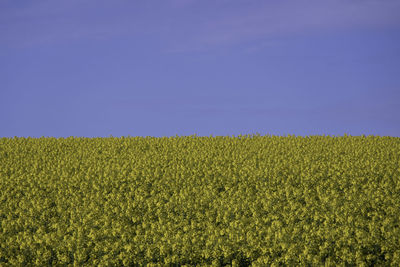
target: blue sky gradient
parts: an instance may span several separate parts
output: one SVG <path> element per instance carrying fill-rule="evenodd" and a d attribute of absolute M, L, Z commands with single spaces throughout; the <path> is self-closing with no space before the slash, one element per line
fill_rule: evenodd
<path fill-rule="evenodd" d="M 262 135 L 297 136 L 322 135 L 372 135 L 400 137 L 400 1 L 396 0 L 307 0 L 264 1 L 260 0 L 212 0 L 109 1 L 99 0 L 25 1 L 1 0 L 0 5 L 0 137 L 87 137 L 154 136 L 220 136 L 258 133 Z"/>

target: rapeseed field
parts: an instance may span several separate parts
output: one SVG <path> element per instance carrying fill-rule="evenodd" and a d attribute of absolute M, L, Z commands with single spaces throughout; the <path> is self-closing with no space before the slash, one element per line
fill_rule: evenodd
<path fill-rule="evenodd" d="M 40 138 L 0 138 L 0 266 L 330 266 L 400 266 L 400 138 L 372 136 L 262 136 L 252 135 L 205 137 L 192 136 L 180 137 Z"/>

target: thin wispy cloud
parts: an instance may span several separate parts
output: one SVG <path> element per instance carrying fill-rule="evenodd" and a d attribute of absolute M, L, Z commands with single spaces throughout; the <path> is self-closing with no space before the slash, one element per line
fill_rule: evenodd
<path fill-rule="evenodd" d="M 199 1 L 197 0 L 171 0 L 170 2 L 172 7 L 175 8 L 179 9 L 186 8 L 191 6 L 197 2 Z"/>
<path fill-rule="evenodd" d="M 354 1 L 334 0 L 319 1 L 315 0 L 301 1 L 242 1 L 178 0 L 147 2 L 115 2 L 90 0 L 86 1 L 42 1 L 25 4 L 19 4 L 0 11 L 0 44 L 19 45 L 29 45 L 65 42 L 82 39 L 108 39 L 119 36 L 137 40 L 145 35 L 151 36 L 163 44 L 165 52 L 182 52 L 208 50 L 226 46 L 272 39 L 299 34 L 305 34 L 317 32 L 325 32 L 358 28 L 395 27 L 400 26 L 400 1 L 383 0 L 379 1 L 375 0 Z"/>
<path fill-rule="evenodd" d="M 256 5 L 243 4 L 242 8 L 234 9 L 230 12 L 226 12 L 225 16 L 212 19 L 194 29 L 192 35 L 183 40 L 179 45 L 170 50 L 176 52 L 185 52 L 195 50 L 199 50 L 200 47 L 207 48 L 235 44 L 242 42 L 254 41 L 259 39 L 283 37 L 301 34 L 324 33 L 332 31 L 386 27 L 400 27 L 400 1 L 340 1 L 336 0 L 324 1 L 317 1 L 281 1 L 275 4 L 271 4 L 271 2 L 260 2 Z"/>
<path fill-rule="evenodd" d="M 145 27 L 146 22 L 137 18 L 136 13 L 140 13 L 139 9 L 132 8 L 130 14 L 121 4 L 102 1 L 78 1 L 74 0 L 68 1 L 42 1 L 44 0 L 28 4 L 9 7 L 0 11 L 0 44 L 6 44 L 19 47 L 26 47 L 47 44 L 63 44 L 71 41 L 84 40 L 102 40 L 111 39 L 118 36 L 131 35 L 135 36 L 141 33 Z M 121 13 L 117 16 L 115 13 Z"/>

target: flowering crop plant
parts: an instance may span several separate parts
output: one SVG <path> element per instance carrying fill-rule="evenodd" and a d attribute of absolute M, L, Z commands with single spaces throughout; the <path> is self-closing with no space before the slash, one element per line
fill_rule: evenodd
<path fill-rule="evenodd" d="M 400 138 L 372 136 L 345 136 L 341 137 L 321 136 L 298 137 L 260 136 L 241 135 L 237 137 L 183 137 L 143 138 L 139 137 L 101 138 L 0 138 L 0 266 L 193 266 L 348 266 L 400 266 Z"/>

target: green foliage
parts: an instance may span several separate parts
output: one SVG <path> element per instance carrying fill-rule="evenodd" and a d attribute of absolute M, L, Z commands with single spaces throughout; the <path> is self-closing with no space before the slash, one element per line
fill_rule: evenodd
<path fill-rule="evenodd" d="M 353 137 L 312 136 L 308 137 L 279 137 L 258 135 L 233 137 L 117 138 L 0 138 L 0 266 L 197 266 L 384 266 L 400 266 L 400 138 L 367 136 Z"/>

